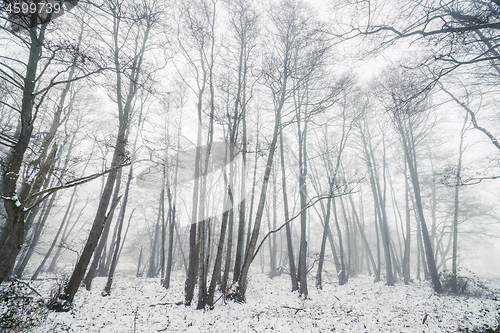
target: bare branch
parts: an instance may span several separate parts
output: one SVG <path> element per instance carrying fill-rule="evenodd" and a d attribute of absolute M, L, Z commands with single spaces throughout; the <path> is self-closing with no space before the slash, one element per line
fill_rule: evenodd
<path fill-rule="evenodd" d="M 490 140 L 496 148 L 500 150 L 500 144 L 495 136 L 490 132 L 486 129 L 480 126 L 477 122 L 476 116 L 474 112 L 464 103 L 462 102 L 457 98 L 451 92 L 444 88 L 443 84 L 442 83 L 438 81 L 438 85 L 440 86 L 441 90 L 451 97 L 456 103 L 466 110 L 469 115 L 470 115 L 472 124 L 473 124 L 474 128 L 484 133 Z"/>
<path fill-rule="evenodd" d="M 83 177 L 70 181 L 65 184 L 47 189 L 31 194 L 26 200 L 37 197 L 43 196 L 37 200 L 34 204 L 29 207 L 25 207 L 24 211 L 28 211 L 32 209 L 38 205 L 42 202 L 49 196 L 54 193 L 60 190 L 78 186 L 96 179 L 104 175 L 121 168 L 132 164 L 132 162 L 126 162 L 128 163 L 121 164 L 113 168 L 111 168 L 100 173 L 95 174 Z"/>
<path fill-rule="evenodd" d="M 312 207 L 318 202 L 322 200 L 330 198 L 334 198 L 354 193 L 352 190 L 351 191 L 331 196 L 332 195 L 327 195 L 319 196 L 314 199 L 314 198 L 302 209 L 295 215 L 276 229 L 269 231 L 264 237 L 255 251 L 251 261 L 253 261 L 257 255 L 260 249 L 268 237 L 273 234 L 280 231 L 281 230 L 288 224 L 300 216 L 303 211 L 308 209 L 308 208 Z"/>

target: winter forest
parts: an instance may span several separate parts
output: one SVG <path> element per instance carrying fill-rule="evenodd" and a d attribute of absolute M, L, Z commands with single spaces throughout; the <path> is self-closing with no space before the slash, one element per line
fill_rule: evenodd
<path fill-rule="evenodd" d="M 391 0 L 165 0 L 2 0 L 0 22 L 0 332 L 417 332 L 500 332 L 500 215 L 498 194 L 500 189 L 500 129 L 496 83 L 500 83 L 500 0 Z"/>

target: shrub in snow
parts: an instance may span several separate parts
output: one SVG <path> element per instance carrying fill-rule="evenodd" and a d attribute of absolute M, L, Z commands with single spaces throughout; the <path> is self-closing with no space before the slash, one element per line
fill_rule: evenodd
<path fill-rule="evenodd" d="M 11 278 L 8 282 L 0 286 L 0 332 L 27 332 L 32 331 L 33 327 L 44 319 L 48 313 L 44 298 L 33 288 L 27 283 Z"/>
<path fill-rule="evenodd" d="M 462 295 L 474 297 L 495 297 L 495 295 L 498 295 L 498 290 L 493 290 L 484 285 L 484 283 L 472 272 L 470 270 L 459 268 L 457 275 L 457 291 L 458 295 Z M 453 274 L 449 271 L 445 271 L 440 273 L 440 278 L 444 290 L 449 293 L 453 293 Z"/>

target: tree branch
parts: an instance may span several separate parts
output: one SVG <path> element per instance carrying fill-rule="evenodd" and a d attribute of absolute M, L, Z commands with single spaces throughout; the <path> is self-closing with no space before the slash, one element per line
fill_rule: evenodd
<path fill-rule="evenodd" d="M 436 83 L 440 86 L 441 90 L 451 97 L 454 101 L 467 111 L 471 118 L 471 122 L 472 122 L 474 128 L 484 133 L 490 140 L 496 148 L 500 150 L 500 144 L 495 136 L 490 132 L 486 129 L 478 125 L 475 113 L 465 104 L 456 98 L 451 92 L 444 88 L 443 84 L 439 81 Z"/>
<path fill-rule="evenodd" d="M 54 193 L 62 189 L 65 189 L 77 186 L 89 182 L 115 170 L 116 170 L 129 165 L 133 162 L 126 162 L 128 163 L 121 164 L 113 168 L 108 169 L 103 172 L 83 177 L 73 180 L 62 185 L 50 188 L 31 194 L 26 200 L 37 197 L 41 195 L 43 196 L 29 207 L 24 208 L 24 211 L 28 211 L 32 209 L 38 205 L 42 202 L 49 196 Z"/>
<path fill-rule="evenodd" d="M 331 198 L 339 197 L 345 195 L 351 194 L 354 192 L 350 191 L 348 192 L 332 196 L 328 195 L 325 195 L 316 197 L 316 199 L 312 199 L 308 204 L 295 215 L 276 229 L 269 231 L 264 237 L 261 241 L 254 254 L 251 261 L 252 263 L 260 249 L 268 237 L 273 234 L 280 231 L 281 230 L 288 224 L 301 215 L 302 212 L 313 206 L 318 202 L 321 200 Z"/>

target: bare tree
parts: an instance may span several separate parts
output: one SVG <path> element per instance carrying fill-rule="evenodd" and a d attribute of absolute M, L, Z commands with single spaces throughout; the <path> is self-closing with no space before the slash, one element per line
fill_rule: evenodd
<path fill-rule="evenodd" d="M 109 205 L 114 184 L 118 173 L 116 168 L 128 159 L 126 149 L 128 128 L 134 100 L 141 83 L 145 79 L 142 66 L 144 65 L 144 56 L 147 50 L 148 40 L 155 26 L 160 20 L 161 10 L 160 6 L 146 1 L 140 4 L 129 6 L 121 0 L 108 2 L 105 10 L 111 20 L 112 25 L 110 46 L 113 54 L 113 60 L 116 77 L 116 99 L 118 107 L 119 122 L 118 131 L 111 164 L 113 170 L 108 176 L 99 204 L 97 212 L 84 248 L 69 280 L 60 296 L 61 300 L 71 303 L 83 278 L 88 265 L 99 240 L 106 221 L 106 212 Z M 131 48 L 134 52 L 130 54 L 132 63 L 127 66 L 130 70 L 127 74 L 128 82 L 124 82 L 122 75 L 125 69 L 120 61 L 121 52 L 125 51 L 121 46 L 123 36 L 120 32 L 122 28 L 134 33 Z"/>
<path fill-rule="evenodd" d="M 324 142 L 324 146 L 321 153 L 328 181 L 328 186 L 327 190 L 329 195 L 326 210 L 324 214 L 324 226 L 322 240 L 319 257 L 318 268 L 316 275 L 316 287 L 322 290 L 322 277 L 327 237 L 331 237 L 330 219 L 331 217 L 331 210 L 333 210 L 335 225 L 337 229 L 339 250 L 340 252 L 338 256 L 334 253 L 335 260 L 338 261 L 337 266 L 339 282 L 340 285 L 347 283 L 348 278 L 347 269 L 345 261 L 345 254 L 342 237 L 342 233 L 339 226 L 334 195 L 334 191 L 342 189 L 345 179 L 342 179 L 341 166 L 342 157 L 348 141 L 350 133 L 353 127 L 356 116 L 349 113 L 348 109 L 349 97 L 348 92 L 339 90 L 343 99 L 340 106 L 341 127 L 340 131 L 341 135 L 339 139 L 336 147 L 331 147 L 330 143 L 329 126 L 325 126 L 323 130 Z M 343 83 L 346 87 L 350 86 L 349 80 Z M 331 245 L 333 253 L 335 248 L 332 239 Z"/>
<path fill-rule="evenodd" d="M 14 44 L 23 45 L 16 52 L 26 56 L 18 57 L 3 51 L 1 55 L 0 71 L 6 85 L 12 89 L 13 93 L 19 97 L 20 104 L 1 101 L 3 105 L 19 114 L 19 126 L 12 136 L 3 135 L 0 144 L 8 147 L 9 151 L 1 161 L 2 175 L 2 198 L 7 217 L 7 224 L 0 243 L 0 253 L 3 259 L 0 264 L 0 281 L 5 280 L 12 269 L 22 244 L 25 239 L 25 219 L 28 213 L 48 197 L 42 194 L 40 190 L 49 170 L 53 157 L 49 159 L 46 155 L 53 137 L 48 134 L 45 146 L 38 156 L 32 156 L 32 160 L 37 162 L 31 166 L 30 176 L 24 180 L 19 190 L 20 181 L 19 176 L 31 142 L 36 121 L 43 112 L 47 96 L 55 87 L 90 76 L 101 69 L 91 69 L 69 78 L 65 74 L 69 67 L 77 66 L 83 69 L 82 60 L 88 60 L 88 64 L 95 64 L 90 57 L 74 48 L 71 42 L 66 43 L 68 47 L 63 47 L 60 41 L 54 40 L 60 37 L 49 21 L 39 24 L 39 17 L 37 13 L 29 16 L 29 22 L 26 27 L 27 33 L 16 34 L 8 28 L 8 24 L 2 24 L 2 30 Z M 61 124 L 56 120 L 54 123 L 57 127 Z M 48 191 L 52 193 L 57 189 L 52 188 Z"/>
<path fill-rule="evenodd" d="M 316 75 L 322 61 L 327 48 L 323 38 L 323 32 L 315 26 L 316 22 L 312 18 L 310 10 L 304 3 L 300 2 L 283 1 L 274 8 L 270 14 L 273 41 L 268 44 L 273 46 L 273 50 L 269 53 L 264 72 L 265 84 L 270 90 L 274 105 L 274 129 L 269 148 L 259 202 L 250 241 L 248 246 L 237 289 L 238 298 L 244 300 L 248 270 L 254 255 L 259 234 L 269 180 L 279 133 L 287 123 L 282 120 L 288 117 L 287 103 L 297 89 L 305 87 L 310 79 Z M 304 281 L 303 294 L 307 296 L 306 280 Z"/>
<path fill-rule="evenodd" d="M 448 85 L 459 77 L 468 79 L 467 87 L 490 86 L 496 83 L 500 74 L 500 54 L 498 50 L 500 23 L 500 2 L 496 0 L 478 1 L 469 0 L 465 1 L 454 0 L 446 2 L 436 1 L 423 2 L 403 1 L 397 3 L 399 10 L 390 9 L 393 14 L 388 17 L 379 14 L 387 11 L 387 7 L 394 3 L 377 3 L 356 0 L 352 5 L 356 8 L 348 8 L 360 16 L 350 22 L 357 22 L 357 25 L 346 28 L 349 32 L 341 36 L 348 39 L 362 36 L 375 39 L 377 43 L 370 42 L 378 51 L 402 41 L 409 41 L 417 45 L 422 54 L 412 67 L 426 72 L 431 79 L 422 89 L 432 88 L 438 83 Z M 495 135 L 494 128 L 485 128 L 477 118 L 477 114 L 469 108 L 470 121 L 476 129 L 486 135 L 496 149 L 500 149 L 500 144 Z M 489 99 L 489 88 L 480 93 L 480 100 Z M 463 104 L 464 100 L 456 97 L 455 102 Z M 383 17 L 384 22 L 378 20 Z"/>
<path fill-rule="evenodd" d="M 367 124 L 368 122 L 366 116 L 361 120 L 360 131 L 360 135 L 363 145 L 364 158 L 368 169 L 370 185 L 372 192 L 374 203 L 382 237 L 382 243 L 384 251 L 386 274 L 386 281 L 387 285 L 394 285 L 394 279 L 392 269 L 392 260 L 390 246 L 390 237 L 386 207 L 386 186 L 385 151 L 385 147 L 383 147 L 383 170 L 382 170 L 384 182 L 383 181 L 384 187 L 381 186 L 379 173 L 376 162 L 374 150 L 372 143 L 372 135 Z"/>
<path fill-rule="evenodd" d="M 442 289 L 436 264 L 436 260 L 423 210 L 418 171 L 416 144 L 416 119 L 424 114 L 428 106 L 428 96 L 424 93 L 417 94 L 418 91 L 422 91 L 420 82 L 417 77 L 411 77 L 407 74 L 404 83 L 397 78 L 402 74 L 393 73 L 393 76 L 389 77 L 385 87 L 387 92 L 389 101 L 386 107 L 390 113 L 396 129 L 401 140 L 412 184 L 416 207 L 416 211 L 420 224 L 425 251 L 427 265 L 435 292 L 441 292 Z"/>
<path fill-rule="evenodd" d="M 234 97 L 234 126 L 241 121 L 242 131 L 241 148 L 243 163 L 245 166 L 247 157 L 247 131 L 246 118 L 247 108 L 250 98 L 248 89 L 249 81 L 249 72 L 252 59 L 251 59 L 258 34 L 257 29 L 258 15 L 255 10 L 251 1 L 245 0 L 241 0 L 233 2 L 229 2 L 230 24 L 238 47 L 237 60 L 237 70 L 236 93 Z M 246 187 L 246 169 L 241 174 L 241 195 L 242 199 L 239 205 L 238 228 L 236 249 L 233 276 L 235 283 L 239 278 L 243 257 L 245 241 L 244 237 L 245 229 L 246 210 L 247 202 L 245 197 Z M 236 127 L 231 133 L 233 141 L 237 139 Z"/>

